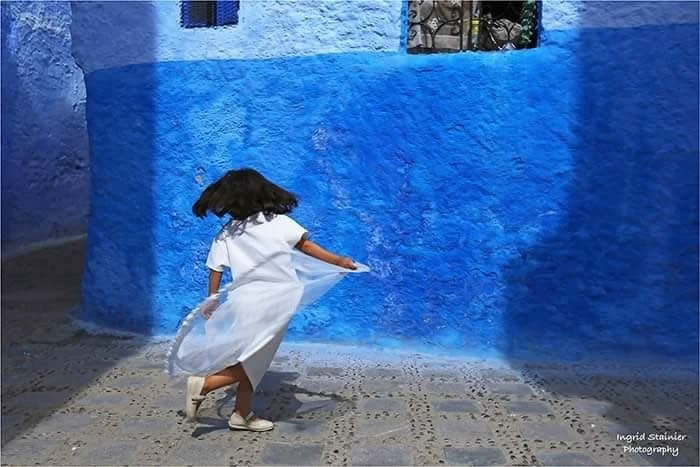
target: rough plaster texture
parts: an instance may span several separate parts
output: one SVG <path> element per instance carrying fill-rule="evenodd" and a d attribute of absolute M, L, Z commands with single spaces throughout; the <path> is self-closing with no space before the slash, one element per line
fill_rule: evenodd
<path fill-rule="evenodd" d="M 69 54 L 71 46 L 71 8 L 67 2 L 8 2 L 2 4 L 3 32 L 2 78 L 3 100 L 3 176 L 2 235 L 5 252 L 36 241 L 81 233 L 85 230 L 87 210 L 87 138 L 84 120 L 85 95 L 82 74 Z M 397 51 L 403 26 L 400 19 L 401 3 L 396 0 L 361 2 L 244 2 L 240 24 L 226 28 L 185 30 L 179 26 L 178 2 L 77 2 L 72 6 L 76 22 L 73 42 L 75 53 L 86 72 L 133 63 L 193 59 L 258 58 L 364 50 Z M 582 27 L 629 27 L 651 24 L 698 23 L 698 6 L 696 2 L 568 2 L 551 0 L 544 2 L 543 22 L 545 30 L 568 29 Z M 37 218 L 36 211 L 45 207 L 45 215 Z"/>
<path fill-rule="evenodd" d="M 3 2 L 0 6 L 2 17 L 2 243 L 4 252 L 35 241 L 84 233 L 87 227 L 88 203 L 88 140 L 85 118 L 85 91 L 83 75 L 71 55 L 70 4 L 66 2 Z"/>
<path fill-rule="evenodd" d="M 73 29 L 75 54 L 83 70 L 87 73 L 95 70 L 129 64 L 179 60 L 276 57 L 359 51 L 394 51 L 399 49 L 401 30 L 401 2 L 390 0 L 325 0 L 321 2 L 310 0 L 271 0 L 267 1 L 242 1 L 239 12 L 239 24 L 220 28 L 199 28 L 187 29 L 181 27 L 179 3 L 174 1 L 146 2 L 73 2 Z"/>
<path fill-rule="evenodd" d="M 178 1 L 143 2 L 73 2 L 74 51 L 79 63 L 85 72 L 125 65 L 161 61 L 243 58 L 263 58 L 364 51 L 397 51 L 400 46 L 400 39 L 405 27 L 402 23 L 402 0 L 311 1 L 270 0 L 266 1 L 246 1 L 241 3 L 239 24 L 231 27 L 185 29 L 180 27 Z M 542 20 L 544 31 L 585 28 L 620 27 L 635 27 L 647 25 L 698 23 L 698 3 L 690 1 L 669 2 L 647 1 L 582 1 L 546 0 L 543 4 Z"/>
<path fill-rule="evenodd" d="M 365 53 L 259 60 L 177 62 L 130 66 L 91 73 L 87 78 L 94 184 L 91 201 L 96 211 L 90 226 L 89 262 L 84 285 L 84 317 L 102 324 L 144 332 L 169 333 L 206 290 L 204 259 L 218 220 L 196 221 L 189 209 L 201 190 L 230 167 L 250 165 L 301 195 L 301 205 L 294 215 L 323 244 L 371 264 L 373 274 L 345 281 L 318 306 L 299 315 L 291 325 L 291 337 L 447 349 L 472 353 L 528 354 L 581 358 L 589 355 L 652 354 L 692 358 L 697 355 L 698 118 L 696 109 L 698 81 L 697 25 L 551 32 L 541 48 L 507 54 L 468 54 L 421 56 Z"/>

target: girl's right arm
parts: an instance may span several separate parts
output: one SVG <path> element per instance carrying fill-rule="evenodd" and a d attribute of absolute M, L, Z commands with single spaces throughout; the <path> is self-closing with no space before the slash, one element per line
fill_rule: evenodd
<path fill-rule="evenodd" d="M 350 258 L 340 256 L 327 251 L 317 244 L 303 237 L 301 241 L 295 245 L 295 248 L 311 256 L 326 262 L 332 264 L 348 269 L 356 270 L 357 267 Z"/>
<path fill-rule="evenodd" d="M 209 278 L 209 296 L 216 294 L 219 291 L 222 275 L 224 273 L 210 269 Z"/>

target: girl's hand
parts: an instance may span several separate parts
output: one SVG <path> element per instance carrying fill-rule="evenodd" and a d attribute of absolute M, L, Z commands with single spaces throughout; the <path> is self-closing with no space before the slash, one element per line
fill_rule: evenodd
<path fill-rule="evenodd" d="M 205 302 L 200 309 L 201 314 L 202 314 L 205 319 L 209 319 L 218 305 L 218 300 L 214 299 Z"/>
<path fill-rule="evenodd" d="M 357 269 L 357 267 L 351 259 L 347 257 L 340 257 L 340 258 L 336 264 L 341 267 L 348 269 L 355 270 Z"/>
<path fill-rule="evenodd" d="M 325 262 L 334 265 L 347 269 L 355 270 L 357 267 L 350 258 L 337 255 L 324 249 L 312 241 L 307 239 L 303 239 L 295 246 L 306 254 Z"/>

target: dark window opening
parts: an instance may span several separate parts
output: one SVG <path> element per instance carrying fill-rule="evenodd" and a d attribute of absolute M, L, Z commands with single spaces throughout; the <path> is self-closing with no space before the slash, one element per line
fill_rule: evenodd
<path fill-rule="evenodd" d="M 408 0 L 407 48 L 409 53 L 429 53 L 442 52 L 508 50 L 531 48 L 537 46 L 541 2 L 536 0 L 514 1 L 441 0 Z"/>
<path fill-rule="evenodd" d="M 181 13 L 182 17 L 182 26 L 187 28 L 206 27 L 233 25 L 238 23 L 239 0 L 198 1 L 188 0 L 183 0 Z"/>

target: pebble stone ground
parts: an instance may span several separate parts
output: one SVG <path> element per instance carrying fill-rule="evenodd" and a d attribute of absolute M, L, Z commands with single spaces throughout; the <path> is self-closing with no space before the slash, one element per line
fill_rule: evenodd
<path fill-rule="evenodd" d="M 276 422 L 275 430 L 266 433 L 232 432 L 225 425 L 235 399 L 235 390 L 213 392 L 203 404 L 198 424 L 183 421 L 184 379 L 169 380 L 161 368 L 168 343 L 129 337 L 90 334 L 75 326 L 69 312 L 77 306 L 83 243 L 74 242 L 2 261 L 2 465 L 533 465 L 698 465 L 698 369 L 679 364 L 642 362 L 597 364 L 451 359 L 357 347 L 285 342 L 256 393 L 255 412 Z M 625 447 L 678 448 L 677 455 L 630 453 Z M 651 441 L 650 434 L 675 433 L 686 436 L 682 441 Z M 647 440 L 628 441 L 617 436 L 646 433 Z"/>

